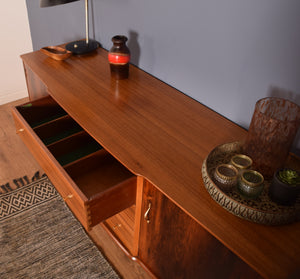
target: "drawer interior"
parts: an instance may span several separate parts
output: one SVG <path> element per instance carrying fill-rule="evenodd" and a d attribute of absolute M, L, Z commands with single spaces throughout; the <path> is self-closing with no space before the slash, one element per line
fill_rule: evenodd
<path fill-rule="evenodd" d="M 121 184 L 134 176 L 134 175 L 121 164 L 113 157 L 77 123 L 49 96 L 20 106 L 17 109 L 46 147 L 64 169 L 86 197 L 91 200 L 100 193 L 105 192 L 114 187 Z"/>
<path fill-rule="evenodd" d="M 76 122 L 68 115 L 65 115 L 61 117 L 48 122 L 42 125 L 37 126 L 34 130 L 37 135 L 41 138 L 45 145 L 49 145 L 53 143 L 68 137 L 69 136 L 73 135 L 81 131 L 83 131 L 82 127 Z"/>
<path fill-rule="evenodd" d="M 106 192 L 106 191 L 114 186 L 119 185 L 133 176 L 133 174 L 128 170 L 107 152 L 107 151 L 103 149 L 93 153 L 93 154 L 66 166 L 65 169 L 66 171 L 76 184 L 80 187 L 81 191 L 85 194 L 88 199 L 93 199 L 97 194 Z"/>
<path fill-rule="evenodd" d="M 94 153 L 103 148 L 97 142 L 84 131 L 68 136 L 47 146 L 47 147 L 61 165 L 65 166 L 83 158 L 89 155 Z"/>
<path fill-rule="evenodd" d="M 67 113 L 50 97 L 46 97 L 36 100 L 37 101 L 27 103 L 23 105 L 17 107 L 17 109 L 29 125 L 33 128 L 37 127 L 44 124 L 48 123 L 63 116 L 67 115 Z"/>

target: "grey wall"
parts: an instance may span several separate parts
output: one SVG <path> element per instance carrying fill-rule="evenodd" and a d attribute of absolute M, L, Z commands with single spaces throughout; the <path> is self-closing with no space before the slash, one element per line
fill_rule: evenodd
<path fill-rule="evenodd" d="M 111 47 L 111 37 L 117 34 L 123 34 L 129 36 L 129 44 L 132 54 L 132 62 L 148 72 L 242 126 L 248 129 L 256 100 L 268 96 L 278 96 L 287 98 L 300 104 L 300 0 L 294 0 L 139 0 L 90 0 L 92 11 L 91 18 L 95 29 L 91 31 L 106 50 Z M 39 8 L 39 0 L 27 0 L 28 12 L 34 50 L 49 45 L 54 45 L 84 37 L 84 1 L 48 8 Z M 300 149 L 300 140 L 296 140 L 295 146 Z M 283 90 L 272 90 L 278 88 Z"/>

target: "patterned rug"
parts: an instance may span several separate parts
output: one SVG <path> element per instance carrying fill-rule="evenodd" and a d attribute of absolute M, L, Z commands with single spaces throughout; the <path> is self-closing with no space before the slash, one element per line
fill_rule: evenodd
<path fill-rule="evenodd" d="M 68 208 L 47 177 L 45 176 L 38 180 L 30 183 L 15 190 L 0 195 L 0 245 L 1 249 L 0 258 L 0 278 L 44 278 L 42 279 L 51 278 L 85 278 L 89 279 L 96 278 L 120 278 L 89 238 L 80 224 Z"/>

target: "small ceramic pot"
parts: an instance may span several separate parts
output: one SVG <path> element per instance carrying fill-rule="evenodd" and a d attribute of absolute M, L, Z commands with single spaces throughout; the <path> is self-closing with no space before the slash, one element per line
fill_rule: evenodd
<path fill-rule="evenodd" d="M 243 154 L 235 154 L 231 159 L 230 163 L 234 166 L 240 171 L 251 168 L 252 163 L 252 159 L 249 157 Z"/>
<path fill-rule="evenodd" d="M 279 169 L 274 175 L 269 189 L 269 195 L 272 201 L 276 202 L 277 204 L 284 205 L 293 205 L 296 201 L 300 192 L 300 185 L 298 184 L 291 185 L 283 182 L 279 179 L 278 174 L 283 169 Z"/>
<path fill-rule="evenodd" d="M 214 174 L 215 181 L 218 186 L 224 191 L 229 191 L 233 189 L 236 185 L 237 183 L 238 171 L 233 165 L 227 164 L 222 164 L 218 166 L 217 166 L 215 171 Z"/>
<path fill-rule="evenodd" d="M 239 177 L 238 184 L 237 189 L 238 187 L 238 190 L 241 194 L 243 196 L 246 198 L 253 199 L 257 198 L 261 193 L 263 191 L 264 185 L 264 177 L 259 172 L 252 170 L 244 170 Z"/>
<path fill-rule="evenodd" d="M 117 35 L 112 38 L 113 45 L 108 54 L 108 58 L 110 65 L 111 73 L 111 77 L 117 80 L 119 80 L 128 78 L 129 74 L 129 73 L 130 51 L 126 44 L 127 40 L 128 40 L 126 36 L 121 35 Z"/>

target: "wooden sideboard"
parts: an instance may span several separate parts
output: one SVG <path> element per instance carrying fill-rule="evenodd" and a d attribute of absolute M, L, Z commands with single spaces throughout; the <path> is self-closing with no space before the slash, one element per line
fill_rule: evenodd
<path fill-rule="evenodd" d="M 100 48 L 94 53 L 83 56 L 73 56 L 64 61 L 56 61 L 37 51 L 22 55 L 30 99 L 30 103 L 18 107 L 13 110 L 18 133 L 27 145 L 73 212 L 87 230 L 101 222 L 121 245 L 128 254 L 140 261 L 142 265 L 158 278 L 260 278 L 291 278 L 300 270 L 300 223 L 281 226 L 264 226 L 241 219 L 226 211 L 211 198 L 204 186 L 201 173 L 202 163 L 212 149 L 220 144 L 245 139 L 246 131 L 198 102 L 134 66 L 130 66 L 129 79 L 117 81 L 111 79 L 106 51 Z"/>

